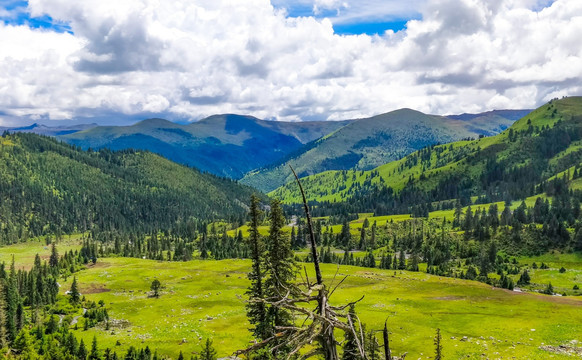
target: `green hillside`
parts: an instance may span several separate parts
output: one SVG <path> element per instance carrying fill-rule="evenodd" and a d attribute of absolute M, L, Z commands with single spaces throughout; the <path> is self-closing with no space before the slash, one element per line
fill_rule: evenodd
<path fill-rule="evenodd" d="M 449 142 L 466 138 L 476 138 L 480 135 L 490 135 L 498 133 L 512 124 L 513 120 L 507 118 L 511 112 L 488 116 L 458 119 L 428 115 L 409 109 L 403 109 L 365 119 L 357 120 L 311 144 L 307 145 L 295 154 L 269 167 L 252 171 L 240 181 L 264 191 L 271 191 L 291 180 L 288 164 L 292 165 L 301 177 L 316 174 L 329 170 L 369 170 L 387 162 L 395 160 L 429 145 Z"/>
<path fill-rule="evenodd" d="M 239 178 L 249 171 L 276 161 L 301 147 L 305 144 L 321 137 L 347 124 L 349 122 L 281 122 L 260 120 L 253 117 L 228 114 L 226 115 L 215 115 L 187 125 L 182 125 L 161 119 L 147 119 L 131 126 L 102 126 L 59 137 L 62 140 L 85 149 L 91 148 L 95 149 L 106 148 L 114 150 L 121 150 L 130 148 L 148 150 L 161 155 L 171 160 L 194 167 L 214 174 L 231 178 Z"/>
<path fill-rule="evenodd" d="M 535 186 L 557 174 L 581 164 L 582 160 L 582 97 L 572 97 L 552 101 L 519 120 L 507 130 L 498 135 L 471 141 L 463 141 L 425 148 L 399 160 L 385 164 L 369 171 L 329 171 L 304 178 L 302 182 L 311 201 L 338 202 L 359 198 L 361 205 L 370 210 L 379 210 L 373 198 L 387 197 L 387 190 L 392 197 L 393 191 L 411 197 L 418 196 L 409 204 L 479 196 L 484 196 L 493 201 L 522 198 L 535 194 Z M 270 193 L 288 203 L 295 203 L 299 201 L 296 184 L 290 183 Z"/>
<path fill-rule="evenodd" d="M 113 152 L 106 150 L 95 152 L 86 152 L 49 138 L 31 134 L 14 134 L 0 137 L 0 243 L 11 242 L 46 233 L 70 233 L 92 229 L 141 230 L 169 228 L 179 221 L 186 221 L 191 218 L 206 219 L 236 219 L 246 214 L 246 204 L 253 190 L 226 179 L 221 179 L 175 163 L 148 152 Z"/>

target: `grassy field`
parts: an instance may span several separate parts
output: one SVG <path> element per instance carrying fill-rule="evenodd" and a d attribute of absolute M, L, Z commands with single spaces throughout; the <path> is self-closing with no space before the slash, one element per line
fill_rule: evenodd
<path fill-rule="evenodd" d="M 32 266 L 36 254 L 39 254 L 42 260 L 48 260 L 50 256 L 51 252 L 50 246 L 47 246 L 45 240 L 39 238 L 28 242 L 11 245 L 0 248 L 0 262 L 5 262 L 7 269 L 12 261 L 12 257 L 14 254 L 15 266 L 18 270 L 22 268 L 28 269 Z M 58 242 L 57 248 L 60 255 L 63 255 L 66 251 L 75 250 L 79 250 L 81 247 L 80 241 L 81 235 L 64 236 L 63 239 Z"/>
<path fill-rule="evenodd" d="M 551 354 L 538 348 L 543 344 L 559 345 L 575 340 L 582 341 L 582 299 L 571 297 L 566 298 L 504 291 L 476 282 L 432 276 L 425 273 L 399 272 L 349 267 L 340 267 L 340 274 L 350 275 L 341 289 L 334 294 L 332 301 L 339 304 L 356 299 L 362 294 L 366 296 L 356 308 L 368 328 L 380 329 L 387 318 L 392 335 L 392 346 L 396 353 L 408 351 L 410 358 L 430 359 L 433 352 L 432 338 L 437 327 L 442 330 L 446 358 L 481 358 L 482 353 L 490 358 L 547 359 Z M 129 345 L 148 346 L 175 357 L 180 350 L 187 354 L 199 351 L 202 340 L 212 336 L 221 358 L 248 345 L 250 340 L 244 306 L 244 293 L 248 283 L 246 276 L 250 263 L 242 260 L 176 262 L 172 263 L 128 258 L 103 258 L 94 266 L 78 274 L 81 292 L 91 300 L 105 300 L 112 318 L 127 320 L 129 325 L 124 328 L 77 330 L 78 335 L 89 341 L 97 334 L 101 344 L 123 350 Z M 165 287 L 160 298 L 149 298 L 147 294 L 151 281 L 157 277 Z M 336 265 L 322 265 L 328 282 L 336 270 Z M 71 285 L 67 283 L 62 286 L 63 292 Z M 555 359 L 566 358 L 553 353 Z M 119 338 L 121 345 L 116 347 L 115 343 Z"/>

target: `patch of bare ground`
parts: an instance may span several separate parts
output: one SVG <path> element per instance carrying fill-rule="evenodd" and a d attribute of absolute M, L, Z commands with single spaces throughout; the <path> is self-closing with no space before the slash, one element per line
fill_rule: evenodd
<path fill-rule="evenodd" d="M 577 346 L 580 344 L 575 340 L 573 340 L 568 343 L 557 346 L 547 345 L 543 345 L 538 348 L 555 354 L 557 354 L 582 357 L 582 347 Z"/>

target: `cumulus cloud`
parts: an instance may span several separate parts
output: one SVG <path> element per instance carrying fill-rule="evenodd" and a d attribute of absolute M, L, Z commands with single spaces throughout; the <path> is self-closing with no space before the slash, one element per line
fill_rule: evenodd
<path fill-rule="evenodd" d="M 162 1 L 156 0 L 30 0 L 28 9 L 32 16 L 47 16 L 70 25 L 73 34 L 34 29 L 24 25 L 0 25 L 0 110 L 7 115 L 57 119 L 108 113 L 128 114 L 159 113 L 171 118 L 196 119 L 216 113 L 248 113 L 259 117 L 286 120 L 334 120 L 373 115 L 406 106 L 430 113 L 476 112 L 496 108 L 526 108 L 535 106 L 552 97 L 580 94 L 582 71 L 582 2 L 575 0 L 417 0 L 410 2 L 422 19 L 408 21 L 406 30 L 374 36 L 363 35 L 341 36 L 334 33 L 332 22 L 351 21 L 356 18 L 372 18 L 378 14 L 403 14 L 411 9 L 403 8 L 401 1 L 364 0 L 360 1 L 316 0 L 307 3 L 315 9 L 340 10 L 340 14 L 330 19 L 311 16 L 293 18 L 267 0 L 232 1 L 228 0 Z"/>

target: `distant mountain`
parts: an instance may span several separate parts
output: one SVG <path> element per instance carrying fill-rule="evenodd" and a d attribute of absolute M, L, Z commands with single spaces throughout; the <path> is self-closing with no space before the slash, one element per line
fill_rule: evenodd
<path fill-rule="evenodd" d="M 182 125 L 161 119 L 148 119 L 131 126 L 101 126 L 72 134 L 59 136 L 60 139 L 83 148 L 107 148 L 115 150 L 132 148 L 148 150 L 161 155 L 171 160 L 194 167 L 221 176 L 237 179 L 249 171 L 272 163 L 310 142 L 338 129 L 349 123 L 345 121 L 331 122 L 284 122 L 260 120 L 254 117 L 228 114 L 212 116 L 190 124 Z"/>
<path fill-rule="evenodd" d="M 511 111 L 477 114 L 473 117 L 463 116 L 458 118 L 429 115 L 409 109 L 402 109 L 369 118 L 356 120 L 320 139 L 307 145 L 293 154 L 270 166 L 251 172 L 244 177 L 241 182 L 267 192 L 285 184 L 292 179 L 288 166 L 290 163 L 294 167 L 300 177 L 308 176 L 330 170 L 368 170 L 390 161 L 398 159 L 428 145 L 450 142 L 466 138 L 476 138 L 480 135 L 493 135 L 499 133 L 512 124 L 517 114 L 528 111 Z"/>
<path fill-rule="evenodd" d="M 85 152 L 51 138 L 39 136 L 35 134 L 15 133 L 0 137 L 0 210 L 2 226 L 0 233 L 0 242 L 9 243 L 22 240 L 26 235 L 33 236 L 49 233 L 71 233 L 88 229 L 147 231 L 170 228 L 179 223 L 183 225 L 194 218 L 207 221 L 213 219 L 240 220 L 246 215 L 250 196 L 255 190 L 232 181 L 201 172 L 172 162 L 151 152 L 137 151 L 112 152 L 108 150 Z"/>
<path fill-rule="evenodd" d="M 323 209 L 326 205 L 340 207 L 342 212 L 373 212 L 380 214 L 407 213 L 429 209 L 439 202 L 460 200 L 464 204 L 470 203 L 473 198 L 482 203 L 521 199 L 544 192 L 555 193 L 582 189 L 582 97 L 570 97 L 549 102 L 518 120 L 510 128 L 495 136 L 469 141 L 461 141 L 428 148 L 415 152 L 399 160 L 390 162 L 368 171 L 329 171 L 303 178 L 302 182 L 309 200 L 321 203 L 318 209 Z M 301 198 L 295 183 L 291 182 L 268 194 L 282 199 L 288 203 L 299 203 Z M 557 177 L 566 178 L 567 185 L 552 185 L 548 181 Z"/>
<path fill-rule="evenodd" d="M 516 121 L 522 118 L 531 112 L 533 110 L 495 110 L 476 114 L 470 114 L 466 113 L 459 115 L 449 115 L 448 118 L 452 119 L 465 121 L 471 123 L 467 125 L 470 130 L 486 136 L 491 136 L 499 133 L 511 126 Z"/>
<path fill-rule="evenodd" d="M 96 124 L 86 124 L 63 126 L 49 126 L 36 123 L 28 126 L 16 127 L 0 127 L 0 133 L 7 131 L 13 133 L 15 132 L 32 133 L 49 136 L 58 136 L 70 134 L 78 132 L 84 130 L 90 129 L 99 126 Z"/>

